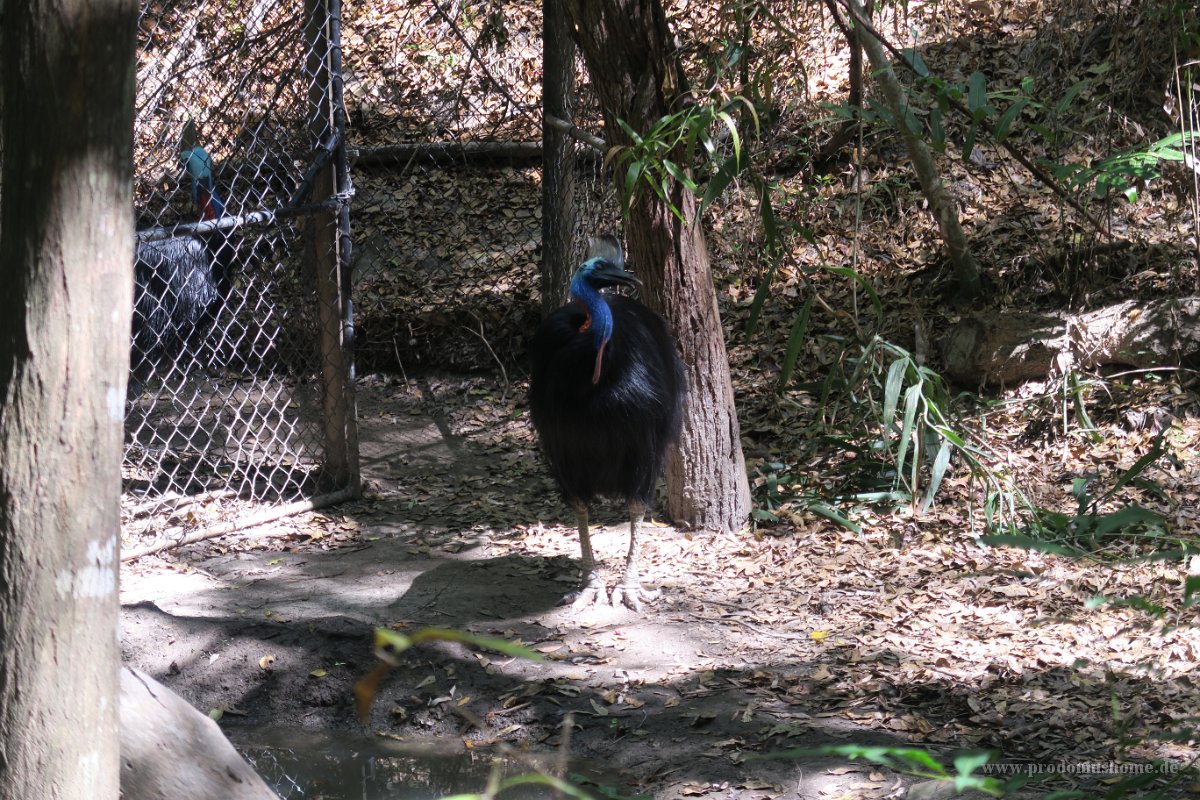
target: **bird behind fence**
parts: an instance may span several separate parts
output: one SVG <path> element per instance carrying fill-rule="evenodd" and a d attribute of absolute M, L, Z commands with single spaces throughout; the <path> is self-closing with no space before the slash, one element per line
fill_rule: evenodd
<path fill-rule="evenodd" d="M 685 372 L 664 318 L 635 300 L 603 291 L 615 286 L 635 286 L 641 282 L 624 268 L 624 255 L 616 237 L 604 236 L 592 241 L 588 256 L 572 277 L 570 302 L 549 315 L 539 326 L 531 342 L 530 410 L 545 456 L 563 497 L 576 514 L 582 552 L 583 586 L 567 598 L 577 608 L 606 601 L 640 611 L 642 602 L 658 598 L 660 591 L 642 588 L 638 571 L 641 523 L 664 465 L 667 448 L 679 439 L 685 394 Z M 600 496 L 620 499 L 627 505 L 630 522 L 630 546 L 623 575 L 610 596 L 598 573 L 588 531 L 588 505 Z"/>
<path fill-rule="evenodd" d="M 140 385 L 154 371 L 165 372 L 177 366 L 186 369 L 186 361 L 199 356 L 218 315 L 229 297 L 232 285 L 231 271 L 234 248 L 226 231 L 215 231 L 200 235 L 175 236 L 164 240 L 140 242 L 136 250 L 134 301 L 131 350 L 131 386 Z M 216 191 L 211 156 L 199 146 L 186 149 L 180 155 L 190 179 L 193 204 L 203 220 L 214 220 L 224 216 L 224 206 Z"/>

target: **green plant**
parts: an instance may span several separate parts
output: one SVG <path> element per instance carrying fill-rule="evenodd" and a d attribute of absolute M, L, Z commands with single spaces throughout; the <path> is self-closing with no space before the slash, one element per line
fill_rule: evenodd
<path fill-rule="evenodd" d="M 760 756 L 751 756 L 746 760 L 771 759 L 795 759 L 836 756 L 851 759 L 861 759 L 893 770 L 899 773 L 930 780 L 952 783 L 955 792 L 974 790 L 996 798 L 1004 796 L 1015 781 L 1003 782 L 995 778 L 977 774 L 983 767 L 993 761 L 994 754 L 986 752 L 965 752 L 954 756 L 950 770 L 926 750 L 913 747 L 869 746 L 849 744 L 816 747 L 768 753 Z"/>
<path fill-rule="evenodd" d="M 965 396 L 952 394 L 944 379 L 933 370 L 919 363 L 909 351 L 875 336 L 838 371 L 832 371 L 820 387 L 822 408 L 827 409 L 825 425 L 842 446 L 864 456 L 853 460 L 859 469 L 858 483 L 866 490 L 846 496 L 845 500 L 887 502 L 902 500 L 912 503 L 915 511 L 925 512 L 936 498 L 956 452 L 975 478 L 987 481 L 989 494 L 999 497 L 1011 493 L 1011 483 L 989 466 L 993 460 L 982 447 L 970 441 L 956 419 L 956 406 Z M 887 485 L 881 485 L 880 477 L 886 478 Z"/>
<path fill-rule="evenodd" d="M 1103 510 L 1124 487 L 1133 484 L 1162 496 L 1161 487 L 1142 476 L 1146 469 L 1165 455 L 1163 440 L 1169 429 L 1164 429 L 1155 438 L 1149 451 L 1138 459 L 1130 468 L 1120 473 L 1110 487 L 1098 492 L 1092 489 L 1098 482 L 1098 475 L 1079 476 L 1072 481 L 1071 493 L 1076 502 L 1075 512 L 1071 514 L 1030 506 L 1031 515 L 1021 534 L 996 534 L 984 538 L 987 543 L 1012 545 L 1069 555 L 1098 554 L 1110 538 L 1135 536 L 1159 539 L 1169 538 L 1166 522 L 1161 515 L 1137 505 L 1124 505 L 1109 511 Z"/>
<path fill-rule="evenodd" d="M 681 211 L 672 200 L 674 181 L 701 198 L 700 214 L 748 165 L 734 113 L 740 108 L 749 111 L 757 131 L 757 116 L 752 104 L 743 97 L 734 97 L 720 102 L 696 104 L 660 118 L 647 131 L 638 132 L 624 119 L 617 121 L 632 144 L 611 149 L 608 158 L 613 160 L 618 174 L 623 214 L 629 216 L 631 203 L 640 189 L 647 189 L 660 199 L 678 218 L 686 222 Z M 721 137 L 713 135 L 717 128 L 727 136 L 732 153 L 726 157 Z"/>
<path fill-rule="evenodd" d="M 1099 198 L 1118 193 L 1130 202 L 1137 202 L 1138 188 L 1160 177 L 1159 165 L 1164 162 L 1184 162 L 1187 150 L 1200 140 L 1200 133 L 1193 131 L 1182 131 L 1158 140 L 1143 148 L 1131 148 L 1101 159 L 1090 165 L 1076 164 L 1066 164 L 1055 167 L 1052 174 L 1072 188 L 1081 191 L 1091 188 L 1092 195 Z"/>

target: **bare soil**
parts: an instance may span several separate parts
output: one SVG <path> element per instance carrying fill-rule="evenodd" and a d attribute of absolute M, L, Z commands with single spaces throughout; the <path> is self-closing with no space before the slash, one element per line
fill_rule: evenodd
<path fill-rule="evenodd" d="M 901 797 L 915 781 L 886 769 L 844 760 L 747 760 L 758 753 L 824 744 L 919 744 L 946 759 L 960 747 L 1003 747 L 1007 756 L 1037 760 L 1111 757 L 1114 740 L 1077 736 L 1102 726 L 1114 691 L 1149 724 L 1196 706 L 1196 689 L 1184 675 L 1147 684 L 1135 667 L 1091 650 L 1152 633 L 1123 632 L 1084 643 L 1084 632 L 1113 622 L 1078 616 L 1082 599 L 1056 565 L 1035 554 L 985 549 L 935 523 L 928 532 L 911 520 L 872 535 L 852 535 L 818 519 L 798 522 L 791 537 L 698 535 L 652 521 L 645 561 L 646 583 L 666 590 L 643 614 L 603 607 L 575 613 L 558 601 L 578 581 L 578 544 L 569 517 L 540 464 L 518 392 L 490 378 L 433 378 L 410 381 L 366 379 L 359 396 L 365 499 L 129 564 L 122 571 L 122 639 L 124 660 L 153 674 L 203 711 L 220 711 L 222 726 L 235 742 L 251 745 L 292 732 L 346 742 L 438 743 L 439 753 L 552 752 L 561 747 L 612 796 L 756 798 Z M 351 686 L 373 668 L 372 631 L 377 625 L 406 630 L 422 626 L 448 627 L 518 641 L 544 654 L 539 663 L 447 644 L 418 647 L 385 679 L 366 726 L 355 717 Z M 618 509 L 609 509 L 593 541 L 611 582 L 624 557 L 628 534 Z M 1195 646 L 1195 632 L 1179 629 L 1156 644 L 1164 658 L 1181 645 Z M 434 780 L 415 772 L 407 780 L 416 793 L 379 796 L 438 796 Z M 1079 657 L 1096 658 L 1099 684 L 1090 670 L 1068 668 Z M 1057 627 L 1035 622 L 1062 611 Z M 308 797 L 367 796 L 309 791 Z M 907 528 L 903 557 L 894 537 Z M 1026 698 L 1019 708 L 997 691 Z M 564 719 L 574 719 L 564 745 Z"/>

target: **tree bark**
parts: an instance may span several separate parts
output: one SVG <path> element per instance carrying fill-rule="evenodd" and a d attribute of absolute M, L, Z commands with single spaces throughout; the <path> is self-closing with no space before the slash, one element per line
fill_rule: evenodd
<path fill-rule="evenodd" d="M 133 285 L 132 146 L 136 5 L 130 0 L 9 0 L 0 31 L 1 140 L 0 269 L 7 290 L 0 295 L 0 800 L 114 800 L 119 792 L 117 592 L 121 447 Z"/>
<path fill-rule="evenodd" d="M 121 798 L 127 800 L 278 800 L 277 796 L 233 747 L 212 719 L 201 713 L 169 689 L 146 674 L 129 668 L 122 668 L 120 681 L 121 753 Z"/>
<path fill-rule="evenodd" d="M 543 168 L 542 201 L 542 228 L 541 309 L 546 316 L 566 301 L 570 277 L 573 269 L 572 244 L 574 229 L 575 157 L 575 139 L 551 123 L 552 119 L 574 122 L 575 70 L 575 46 L 565 8 L 556 0 L 543 0 L 543 146 L 541 153 Z"/>
<path fill-rule="evenodd" d="M 695 198 L 677 182 L 670 187 L 670 199 L 685 217 L 681 222 L 660 199 L 645 191 L 635 198 L 626 228 L 630 263 L 643 280 L 648 304 L 663 311 L 677 340 L 687 370 L 689 395 L 681 445 L 667 457 L 668 510 L 675 522 L 706 530 L 738 530 L 749 514 L 750 496 L 727 356 L 704 235 L 696 215 Z M 624 119 L 635 131 L 645 131 L 662 116 L 677 108 L 687 98 L 687 84 L 659 0 L 571 0 L 567 5 L 575 35 L 601 103 L 610 145 L 631 144 L 616 120 Z"/>
<path fill-rule="evenodd" d="M 1150 302 L 1129 301 L 1079 314 L 1011 312 L 975 315 L 954 326 L 941 343 L 947 377 L 967 385 L 1004 384 L 1008 385 L 1078 369 L 1087 369 L 1110 364 L 1121 364 L 1139 368 L 1166 366 L 1200 367 L 1200 296 Z"/>

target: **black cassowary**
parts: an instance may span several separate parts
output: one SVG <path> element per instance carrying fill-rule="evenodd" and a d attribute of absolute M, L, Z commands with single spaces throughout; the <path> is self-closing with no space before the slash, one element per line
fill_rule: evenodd
<path fill-rule="evenodd" d="M 131 371 L 135 384 L 145 380 L 151 371 L 164 364 L 175 366 L 185 356 L 196 357 L 230 293 L 232 284 L 231 265 L 234 247 L 224 232 L 218 231 L 200 235 L 178 236 L 163 240 L 138 243 L 135 266 L 134 312 L 132 322 Z M 224 215 L 224 207 L 215 190 L 211 157 L 203 148 L 194 147 L 182 152 L 181 156 L 192 183 L 192 199 L 203 220 L 214 220 Z"/>
<path fill-rule="evenodd" d="M 531 341 L 530 405 L 532 421 L 562 494 L 577 516 L 585 581 L 579 592 L 567 597 L 578 607 L 607 600 L 640 611 L 642 602 L 658 598 L 660 591 L 643 589 L 638 573 L 639 529 L 664 464 L 667 447 L 679 438 L 686 389 L 684 369 L 664 318 L 632 299 L 601 293 L 604 288 L 641 283 L 624 268 L 624 256 L 617 238 L 608 236 L 593 240 L 588 257 L 572 277 L 570 302 L 544 319 Z M 601 495 L 625 501 L 630 517 L 630 544 L 624 575 L 609 597 L 597 571 L 588 531 L 588 504 Z"/>

